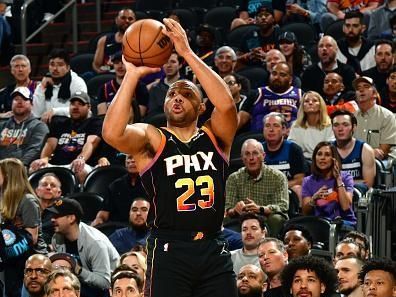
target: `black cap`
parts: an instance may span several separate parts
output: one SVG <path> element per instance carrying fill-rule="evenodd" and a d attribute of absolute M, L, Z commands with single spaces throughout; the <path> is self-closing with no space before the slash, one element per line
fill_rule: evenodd
<path fill-rule="evenodd" d="M 211 33 L 214 39 L 216 35 L 215 31 L 216 29 L 212 26 L 208 24 L 202 24 L 197 28 L 196 33 L 198 36 L 200 33 L 205 31 Z"/>
<path fill-rule="evenodd" d="M 75 258 L 71 254 L 67 253 L 58 252 L 60 253 L 55 253 L 50 256 L 49 257 L 50 261 L 53 262 L 59 260 L 63 260 L 68 262 L 71 266 L 71 271 L 74 271 L 77 263 Z"/>
<path fill-rule="evenodd" d="M 75 215 L 78 221 L 80 221 L 83 215 L 83 210 L 79 202 L 73 199 L 68 198 L 64 198 L 56 201 L 53 206 L 52 206 L 46 209 L 56 215 L 54 216 L 56 217 L 60 217 L 68 215 Z"/>
<path fill-rule="evenodd" d="M 79 100 L 85 104 L 90 104 L 90 96 L 86 93 L 82 91 L 76 91 L 70 98 L 70 102 L 77 100 Z"/>
<path fill-rule="evenodd" d="M 288 42 L 293 43 L 297 42 L 297 40 L 296 35 L 292 32 L 286 32 L 288 31 L 281 33 L 279 36 L 278 40 L 280 43 L 283 39 L 284 40 Z"/>
<path fill-rule="evenodd" d="M 118 62 L 122 61 L 122 51 L 118 51 L 112 56 L 111 60 L 114 64 L 114 62 Z"/>
<path fill-rule="evenodd" d="M 257 16 L 263 13 L 271 13 L 269 14 L 274 15 L 274 12 L 272 6 L 263 5 L 257 9 L 256 16 Z"/>

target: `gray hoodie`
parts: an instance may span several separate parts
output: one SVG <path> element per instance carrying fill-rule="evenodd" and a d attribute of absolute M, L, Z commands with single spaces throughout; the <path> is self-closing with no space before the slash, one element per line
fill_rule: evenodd
<path fill-rule="evenodd" d="M 22 122 L 18 124 L 15 120 L 13 116 L 6 120 L 0 121 L 0 159 L 11 157 L 19 158 L 27 167 L 34 160 L 39 158 L 43 144 L 49 131 L 47 125 L 32 115 L 31 115 Z"/>

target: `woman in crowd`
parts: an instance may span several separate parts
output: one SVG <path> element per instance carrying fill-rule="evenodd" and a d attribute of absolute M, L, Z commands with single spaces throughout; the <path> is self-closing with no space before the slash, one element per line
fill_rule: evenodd
<path fill-rule="evenodd" d="M 132 269 L 136 270 L 137 274 L 144 280 L 145 279 L 146 269 L 147 271 L 146 255 L 142 252 L 144 251 L 138 252 L 140 251 L 133 251 L 125 253 L 121 256 L 120 260 L 120 264 L 125 264 L 132 268 Z"/>
<path fill-rule="evenodd" d="M 336 147 L 329 142 L 319 142 L 314 150 L 311 169 L 312 173 L 310 176 L 304 178 L 302 188 L 302 211 L 304 215 L 314 214 L 312 215 L 323 217 L 331 221 L 341 221 L 344 226 L 350 226 L 352 230 L 356 223 L 356 218 L 352 209 L 353 183 L 353 177 L 347 172 L 340 171 L 341 163 Z"/>
<path fill-rule="evenodd" d="M 3 233 L 4 241 L 1 246 L 2 259 L 4 263 L 4 270 L 6 282 L 5 287 L 7 297 L 20 296 L 23 278 L 23 273 L 26 259 L 33 253 L 46 253 L 46 245 L 41 236 L 41 230 L 40 209 L 39 202 L 27 178 L 27 172 L 22 162 L 15 158 L 7 158 L 0 161 L 0 182 L 1 190 L 0 211 L 2 223 L 1 228 Z"/>
<path fill-rule="evenodd" d="M 329 141 L 334 140 L 334 136 L 331 125 L 331 121 L 327 113 L 326 105 L 323 99 L 319 93 L 313 91 L 309 91 L 304 94 L 297 114 L 297 118 L 290 130 L 288 139 L 295 142 L 302 148 L 305 158 L 309 160 L 312 158 L 312 153 L 316 145 L 321 141 Z"/>

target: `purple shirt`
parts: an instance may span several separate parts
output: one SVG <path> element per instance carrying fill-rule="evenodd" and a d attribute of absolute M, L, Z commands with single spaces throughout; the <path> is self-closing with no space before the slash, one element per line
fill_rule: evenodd
<path fill-rule="evenodd" d="M 329 193 L 328 199 L 318 199 L 314 208 L 314 215 L 317 216 L 323 217 L 331 221 L 332 221 L 339 217 L 349 225 L 356 225 L 356 218 L 351 206 L 347 211 L 343 211 L 339 203 L 338 198 L 338 192 L 336 186 L 336 182 L 334 178 L 328 179 L 326 180 L 320 177 L 317 177 L 313 175 L 304 178 L 302 186 L 302 197 L 312 197 L 323 185 L 327 186 Z M 345 188 L 347 192 L 353 193 L 353 187 L 354 183 L 353 178 L 348 172 L 341 171 L 341 175 L 342 181 L 345 185 Z"/>

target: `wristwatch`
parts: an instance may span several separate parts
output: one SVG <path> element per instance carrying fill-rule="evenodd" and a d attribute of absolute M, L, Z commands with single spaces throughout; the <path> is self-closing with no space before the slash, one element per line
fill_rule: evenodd
<path fill-rule="evenodd" d="M 264 206 L 260 206 L 259 210 L 259 214 L 261 215 L 265 215 L 265 207 Z"/>

